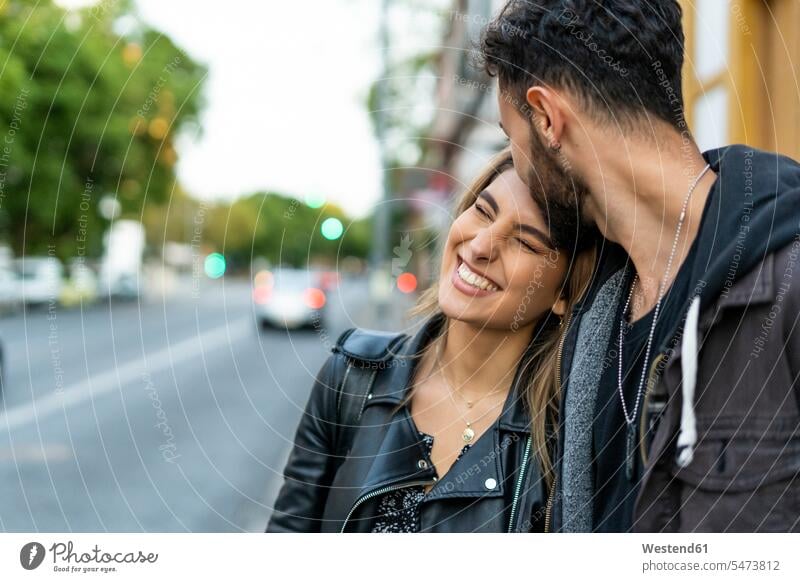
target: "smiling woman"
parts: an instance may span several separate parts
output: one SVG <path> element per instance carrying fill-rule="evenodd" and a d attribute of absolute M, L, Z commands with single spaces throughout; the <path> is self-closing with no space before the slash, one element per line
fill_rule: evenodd
<path fill-rule="evenodd" d="M 575 233 L 570 246 L 553 244 L 549 225 L 514 170 L 509 150 L 496 157 L 460 198 L 442 253 L 439 281 L 424 293 L 413 313 L 427 317 L 414 336 L 351 329 L 343 333 L 319 375 L 297 433 L 268 531 L 445 532 L 488 531 L 542 531 L 545 527 L 551 471 L 550 451 L 558 399 L 557 359 L 559 341 L 566 326 L 560 323 L 584 291 L 594 265 L 594 250 Z"/>

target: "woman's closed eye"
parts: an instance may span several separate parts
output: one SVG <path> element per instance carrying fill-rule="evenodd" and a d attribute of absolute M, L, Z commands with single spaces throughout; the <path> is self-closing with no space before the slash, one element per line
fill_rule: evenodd
<path fill-rule="evenodd" d="M 476 203 L 474 207 L 478 212 L 480 214 L 485 217 L 485 218 L 490 219 L 492 218 L 488 211 L 484 208 L 483 208 L 481 204 Z"/>
<path fill-rule="evenodd" d="M 535 254 L 544 254 L 542 250 L 539 249 L 522 238 L 517 238 L 520 244 L 527 250 Z"/>
<path fill-rule="evenodd" d="M 527 251 L 536 254 L 545 254 L 545 252 L 533 244 L 530 243 L 525 239 L 521 237 L 513 237 L 516 241 L 522 245 Z M 476 202 L 474 205 L 475 210 L 483 217 L 488 220 L 492 220 L 492 216 L 490 214 L 481 204 Z"/>

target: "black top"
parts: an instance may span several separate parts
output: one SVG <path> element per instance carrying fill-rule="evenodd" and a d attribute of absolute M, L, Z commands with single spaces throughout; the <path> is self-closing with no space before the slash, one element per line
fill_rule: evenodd
<path fill-rule="evenodd" d="M 609 364 L 603 372 L 597 396 L 593 434 L 593 471 L 595 478 L 595 492 L 593 507 L 593 530 L 601 532 L 623 532 L 631 530 L 634 505 L 643 470 L 639 449 L 640 439 L 639 428 L 647 379 L 646 375 L 633 426 L 634 433 L 631 478 L 627 475 L 628 428 L 620 398 L 618 384 L 620 322 L 633 278 L 633 264 L 629 264 L 621 301 L 618 307 L 609 347 Z M 623 389 L 628 416 L 633 414 L 642 374 L 648 339 L 654 315 L 654 309 L 631 325 L 626 320 L 623 338 Z M 669 331 L 679 324 L 684 316 L 683 307 L 690 291 L 691 274 L 696 253 L 696 245 L 694 243 L 663 300 L 647 365 L 649 369 L 658 353 L 659 346 L 668 339 Z"/>
<path fill-rule="evenodd" d="M 374 533 L 415 533 L 419 531 L 419 505 L 424 499 L 426 495 L 423 485 L 416 485 L 390 491 L 381 496 L 378 503 L 377 516 L 371 530 Z M 424 441 L 427 459 L 430 460 L 434 437 L 418 430 L 417 432 Z M 463 447 L 451 468 L 458 462 L 471 445 L 467 444 Z"/>

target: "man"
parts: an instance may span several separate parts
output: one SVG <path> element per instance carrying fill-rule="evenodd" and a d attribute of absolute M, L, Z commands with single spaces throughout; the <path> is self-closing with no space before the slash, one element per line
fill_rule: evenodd
<path fill-rule="evenodd" d="M 800 165 L 787 158 L 739 145 L 701 153 L 684 121 L 681 81 L 684 47 L 680 7 L 676 1 L 512 0 L 484 31 L 481 50 L 487 72 L 498 77 L 501 124 L 511 141 L 516 169 L 554 225 L 565 215 L 598 229 L 604 237 L 594 283 L 568 323 L 562 354 L 561 418 L 549 517 L 552 531 L 800 531 L 800 187 Z"/>

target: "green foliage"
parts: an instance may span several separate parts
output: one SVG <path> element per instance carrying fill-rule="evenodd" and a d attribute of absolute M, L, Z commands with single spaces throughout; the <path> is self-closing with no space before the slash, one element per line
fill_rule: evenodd
<path fill-rule="evenodd" d="M 240 198 L 228 204 L 218 203 L 209 205 L 190 198 L 179 189 L 168 204 L 149 207 L 145 215 L 145 223 L 148 233 L 153 233 L 150 243 L 159 247 L 164 239 L 203 246 L 205 252 L 217 251 L 223 253 L 231 265 L 246 268 L 255 257 L 264 257 L 274 264 L 282 263 L 298 267 L 314 264 L 336 265 L 337 261 L 347 256 L 368 258 L 371 237 L 371 219 L 351 220 L 336 205 L 328 204 L 315 210 L 297 199 L 273 193 L 259 193 Z M 345 228 L 343 236 L 337 241 L 326 240 L 320 233 L 321 223 L 331 216 L 341 220 Z"/>
<path fill-rule="evenodd" d="M 10 0 L 0 6 L 0 165 L 0 235 L 8 239 L 17 253 L 41 253 L 51 242 L 62 259 L 77 254 L 98 255 L 107 223 L 97 210 L 101 196 L 114 195 L 122 206 L 122 216 L 139 219 L 145 204 L 166 201 L 175 184 L 176 153 L 173 144 L 175 135 L 188 124 L 196 123 L 201 106 L 200 90 L 206 71 L 164 36 L 129 17 L 129 3 L 110 0 L 80 12 L 67 13 L 47 0 L 38 3 Z M 124 15 L 138 24 L 124 36 L 114 32 L 114 25 Z"/>
<path fill-rule="evenodd" d="M 248 264 L 254 256 L 263 256 L 274 264 L 282 263 L 295 266 L 324 262 L 333 265 L 337 259 L 350 255 L 365 258 L 368 252 L 370 236 L 370 228 L 367 221 L 351 221 L 336 205 L 328 204 L 318 209 L 311 208 L 299 200 L 272 193 L 259 193 L 237 200 L 229 206 L 219 206 L 212 210 L 204 239 L 241 264 Z M 340 240 L 332 241 L 325 239 L 320 232 L 321 223 L 328 217 L 340 218 L 345 227 L 345 232 Z"/>

